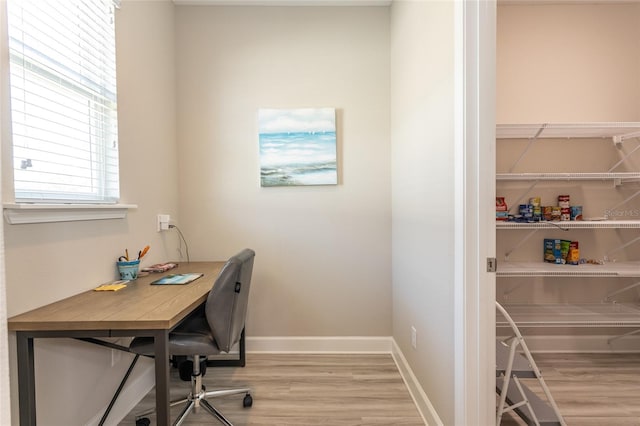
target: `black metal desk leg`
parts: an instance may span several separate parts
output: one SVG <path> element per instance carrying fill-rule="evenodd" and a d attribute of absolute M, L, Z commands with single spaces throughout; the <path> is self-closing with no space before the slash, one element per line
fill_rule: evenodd
<path fill-rule="evenodd" d="M 34 345 L 33 338 L 29 336 L 26 332 L 20 332 L 16 332 L 17 342 L 18 385 L 19 387 L 19 417 L 21 426 L 36 426 L 36 421 L 35 384 L 34 361 Z"/>
<path fill-rule="evenodd" d="M 156 392 L 156 404 L 157 426 L 168 426 L 170 423 L 170 415 L 169 406 L 170 402 L 169 387 L 169 372 L 170 366 L 169 362 L 168 339 L 168 330 L 160 330 L 154 334 L 155 370 Z"/>

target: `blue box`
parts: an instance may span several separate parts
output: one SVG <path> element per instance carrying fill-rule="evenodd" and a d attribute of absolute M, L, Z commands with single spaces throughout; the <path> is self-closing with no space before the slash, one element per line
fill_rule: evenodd
<path fill-rule="evenodd" d="M 557 264 L 561 264 L 565 263 L 563 256 L 562 249 L 562 239 L 544 239 L 544 251 L 543 256 L 544 262 L 547 262 Z"/>

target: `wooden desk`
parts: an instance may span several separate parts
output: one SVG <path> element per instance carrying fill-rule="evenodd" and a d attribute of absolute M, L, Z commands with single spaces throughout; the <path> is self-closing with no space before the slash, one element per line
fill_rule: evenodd
<path fill-rule="evenodd" d="M 179 267 L 162 274 L 154 273 L 131 282 L 125 288 L 116 292 L 91 290 L 13 317 L 8 319 L 8 330 L 16 332 L 18 372 L 20 425 L 36 425 L 35 377 L 34 370 L 34 338 L 130 337 L 151 336 L 155 338 L 155 368 L 157 426 L 170 425 L 169 401 L 169 369 L 168 334 L 191 312 L 204 302 L 224 262 L 193 262 L 180 263 Z M 193 282 L 185 285 L 150 285 L 151 282 L 168 273 L 202 272 L 204 276 Z"/>

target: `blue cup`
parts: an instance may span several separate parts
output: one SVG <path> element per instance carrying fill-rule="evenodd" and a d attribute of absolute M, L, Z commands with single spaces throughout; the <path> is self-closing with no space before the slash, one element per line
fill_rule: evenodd
<path fill-rule="evenodd" d="M 138 275 L 140 259 L 137 259 L 132 261 L 118 261 L 117 265 L 121 280 L 133 280 L 137 279 Z"/>

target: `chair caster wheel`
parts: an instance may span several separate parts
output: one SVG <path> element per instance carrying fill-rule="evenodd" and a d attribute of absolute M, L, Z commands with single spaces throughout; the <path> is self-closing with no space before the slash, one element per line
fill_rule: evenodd
<path fill-rule="evenodd" d="M 150 422 L 149 418 L 141 418 L 136 420 L 136 426 L 150 426 L 151 422 Z"/>
<path fill-rule="evenodd" d="M 247 393 L 244 398 L 243 401 L 243 407 L 247 408 L 252 406 L 253 400 L 251 395 Z"/>

